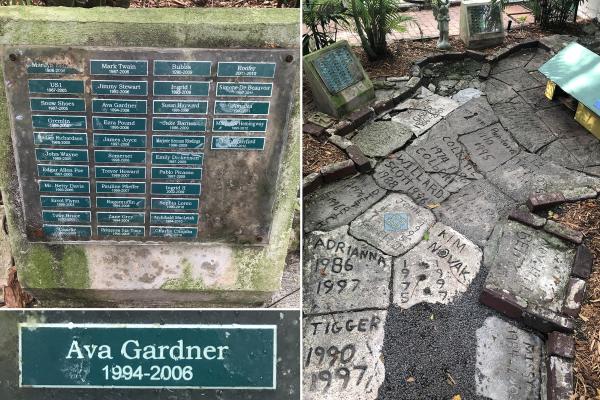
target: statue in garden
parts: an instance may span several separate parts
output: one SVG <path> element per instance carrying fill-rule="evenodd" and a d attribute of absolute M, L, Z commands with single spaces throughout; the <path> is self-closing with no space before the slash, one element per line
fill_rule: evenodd
<path fill-rule="evenodd" d="M 437 48 L 443 50 L 449 50 L 451 47 L 449 41 L 449 23 L 450 19 L 449 12 L 449 0 L 432 0 L 432 7 L 434 16 L 438 22 L 439 37 L 437 45 Z"/>

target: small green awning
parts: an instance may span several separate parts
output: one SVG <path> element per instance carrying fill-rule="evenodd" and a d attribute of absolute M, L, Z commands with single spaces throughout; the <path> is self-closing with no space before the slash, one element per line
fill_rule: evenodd
<path fill-rule="evenodd" d="M 570 95 L 596 114 L 600 114 L 600 56 L 575 42 L 570 44 L 558 53 L 539 68 L 539 71 L 556 84 L 564 91 Z"/>

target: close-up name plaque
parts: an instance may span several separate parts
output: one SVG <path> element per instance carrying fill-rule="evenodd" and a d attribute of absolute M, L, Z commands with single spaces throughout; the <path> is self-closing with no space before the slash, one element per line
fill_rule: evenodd
<path fill-rule="evenodd" d="M 12 134 L 28 240 L 45 242 L 130 240 L 152 242 L 173 241 L 263 244 L 268 243 L 281 158 L 285 148 L 298 56 L 288 49 L 251 50 L 237 49 L 176 49 L 79 47 L 73 48 L 21 46 L 7 49 L 3 64 L 12 123 Z"/>

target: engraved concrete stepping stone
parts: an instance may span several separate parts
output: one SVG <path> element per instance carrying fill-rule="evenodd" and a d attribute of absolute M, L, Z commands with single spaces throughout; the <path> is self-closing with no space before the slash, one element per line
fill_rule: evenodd
<path fill-rule="evenodd" d="M 435 222 L 435 218 L 430 210 L 417 206 L 406 194 L 392 193 L 369 209 L 353 221 L 350 226 L 350 234 L 356 238 L 365 241 L 389 255 L 397 256 L 403 254 L 420 242 L 424 234 Z"/>
<path fill-rule="evenodd" d="M 552 54 L 543 49 L 538 48 L 535 53 L 534 57 L 527 64 L 524 68 L 526 71 L 531 72 L 537 71 L 546 61 L 552 57 Z"/>
<path fill-rule="evenodd" d="M 452 194 L 457 192 L 465 186 L 472 182 L 472 180 L 459 175 L 460 173 L 455 175 L 442 173 L 434 173 L 430 175 L 439 182 L 443 182 L 447 185 L 443 188 L 447 191 Z"/>
<path fill-rule="evenodd" d="M 477 180 L 464 187 L 456 193 L 452 194 L 448 199 L 433 211 L 439 221 L 450 226 L 478 245 L 483 245 L 493 230 L 496 223 L 499 219 L 507 215 L 516 203 L 488 182 L 484 180 Z"/>
<path fill-rule="evenodd" d="M 500 103 L 492 106 L 501 123 L 512 135 L 517 142 L 531 152 L 535 152 L 557 138 L 547 127 L 542 120 L 535 115 L 535 110 L 520 98 L 515 98 L 510 102 Z"/>
<path fill-rule="evenodd" d="M 536 53 L 534 49 L 525 49 L 515 53 L 511 54 L 509 57 L 502 59 L 495 64 L 492 68 L 491 73 L 493 75 L 506 71 L 524 67 L 530 62 Z"/>
<path fill-rule="evenodd" d="M 469 101 L 458 108 L 447 116 L 446 119 L 451 130 L 449 132 L 460 136 L 480 129 L 498 122 L 498 119 L 484 96 Z"/>
<path fill-rule="evenodd" d="M 550 130 L 560 137 L 584 136 L 583 134 L 591 136 L 578 122 L 574 120 L 574 114 L 561 105 L 545 109 L 536 110 L 535 113 L 547 126 Z"/>
<path fill-rule="evenodd" d="M 343 180 L 321 188 L 307 196 L 304 200 L 304 231 L 309 232 L 315 230 L 327 231 L 349 223 L 384 196 L 387 192 L 375 183 L 372 177 L 368 175 L 360 175 L 353 178 Z"/>
<path fill-rule="evenodd" d="M 526 90 L 519 92 L 519 95 L 530 105 L 537 110 L 555 107 L 558 104 L 550 100 L 545 96 L 544 92 L 545 91 L 538 87 Z"/>
<path fill-rule="evenodd" d="M 413 131 L 408 127 L 401 123 L 393 121 L 376 121 L 367 125 L 358 132 L 352 139 L 353 143 L 359 147 L 367 157 L 384 157 L 403 146 L 413 135 Z"/>
<path fill-rule="evenodd" d="M 407 194 L 416 202 L 421 205 L 436 204 L 445 200 L 451 194 L 444 189 L 445 183 L 439 181 L 419 165 L 416 160 L 403 151 L 394 154 L 394 158 L 387 158 L 376 167 L 373 177 L 379 186 L 385 189 Z"/>
<path fill-rule="evenodd" d="M 395 110 L 401 110 L 398 114 L 392 118 L 392 121 L 400 122 L 410 128 L 417 137 L 421 135 L 439 121 L 459 106 L 459 103 L 449 98 L 440 96 L 435 94 L 432 94 L 425 97 L 409 99 L 397 106 Z"/>
<path fill-rule="evenodd" d="M 484 249 L 484 263 L 489 269 L 485 284 L 486 289 L 499 290 L 505 290 L 520 301 L 524 301 L 524 308 L 536 307 L 556 313 L 561 313 L 571 272 L 571 268 L 575 255 L 575 246 L 568 243 L 550 234 L 513 221 L 504 221 L 496 226 Z"/>
<path fill-rule="evenodd" d="M 514 90 L 518 92 L 536 87 L 540 87 L 542 91 L 543 84 L 530 75 L 526 70 L 521 68 L 504 71 L 497 74 L 493 75 L 494 78 L 503 82 L 511 86 Z"/>
<path fill-rule="evenodd" d="M 477 340 L 476 363 L 477 371 L 475 377 L 477 394 L 487 399 L 498 400 L 538 400 L 542 391 L 540 370 L 545 367 L 542 360 L 543 350 L 543 342 L 539 337 L 497 317 L 493 316 L 487 318 L 482 327 L 476 331 Z"/>
<path fill-rule="evenodd" d="M 483 95 L 481 91 L 477 89 L 472 87 L 468 87 L 468 88 L 463 89 L 454 94 L 451 98 L 457 102 L 462 105 L 463 104 L 475 98 L 477 98 Z"/>
<path fill-rule="evenodd" d="M 600 189 L 600 178 L 588 176 L 582 173 L 570 170 L 544 159 L 538 155 L 525 153 L 520 153 L 497 169 L 487 174 L 487 179 L 517 202 L 524 203 L 532 193 L 552 192 L 583 187 L 589 187 L 596 190 Z"/>
<path fill-rule="evenodd" d="M 493 170 L 519 153 L 519 146 L 512 138 L 508 132 L 499 124 L 495 124 L 482 129 L 460 137 L 460 142 L 464 144 L 469 154 L 470 158 L 477 166 L 480 171 L 487 172 Z"/>
<path fill-rule="evenodd" d="M 387 308 L 389 304 L 389 285 L 391 276 L 392 258 L 382 253 L 375 248 L 348 235 L 348 226 L 343 226 L 329 232 L 314 232 L 307 235 L 304 248 L 304 312 L 308 314 L 315 313 L 321 313 L 369 308 Z"/>
<path fill-rule="evenodd" d="M 479 271 L 483 252 L 467 238 L 450 227 L 441 223 L 436 223 L 429 231 L 429 236 L 408 252 L 395 260 L 394 289 L 394 303 L 400 307 L 406 309 L 421 302 L 448 304 L 458 295 L 465 292 Z"/>
<path fill-rule="evenodd" d="M 485 90 L 489 104 L 493 105 L 495 104 L 508 102 L 514 98 L 518 96 L 517 92 L 509 85 L 501 81 L 496 79 L 490 78 L 486 83 L 486 90 Z"/>
<path fill-rule="evenodd" d="M 385 377 L 385 367 L 382 356 L 386 311 L 365 311 L 307 317 L 304 322 L 304 348 L 303 400 L 338 400 L 342 398 L 357 400 L 377 400 L 379 388 Z"/>

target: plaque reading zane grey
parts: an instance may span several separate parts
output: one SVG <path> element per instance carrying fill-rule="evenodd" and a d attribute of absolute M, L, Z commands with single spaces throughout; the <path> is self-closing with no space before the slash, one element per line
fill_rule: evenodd
<path fill-rule="evenodd" d="M 287 139 L 287 124 L 298 57 L 290 57 L 290 50 L 111 48 L 73 47 L 65 54 L 63 47 L 19 46 L 6 49 L 3 66 L 13 130 L 12 135 L 27 236 L 30 241 L 53 242 L 132 240 L 150 242 L 178 241 L 265 244 L 269 242 L 275 194 L 282 155 Z"/>
<path fill-rule="evenodd" d="M 331 94 L 336 94 L 349 87 L 363 80 L 363 75 L 360 69 L 356 65 L 349 51 L 346 47 L 339 47 L 323 54 L 322 56 L 314 60 L 313 64 L 323 82 Z"/>
<path fill-rule="evenodd" d="M 94 389 L 115 388 L 148 389 L 257 389 L 272 390 L 276 388 L 277 348 L 277 325 L 194 325 L 110 324 L 72 324 L 50 323 L 34 324 L 20 323 L 19 328 L 19 347 L 20 387 L 39 388 L 87 388 Z M 52 342 L 53 346 L 41 346 L 38 344 Z M 119 226 L 120 230 L 126 232 L 125 227 Z M 47 368 L 53 365 L 57 368 Z"/>

